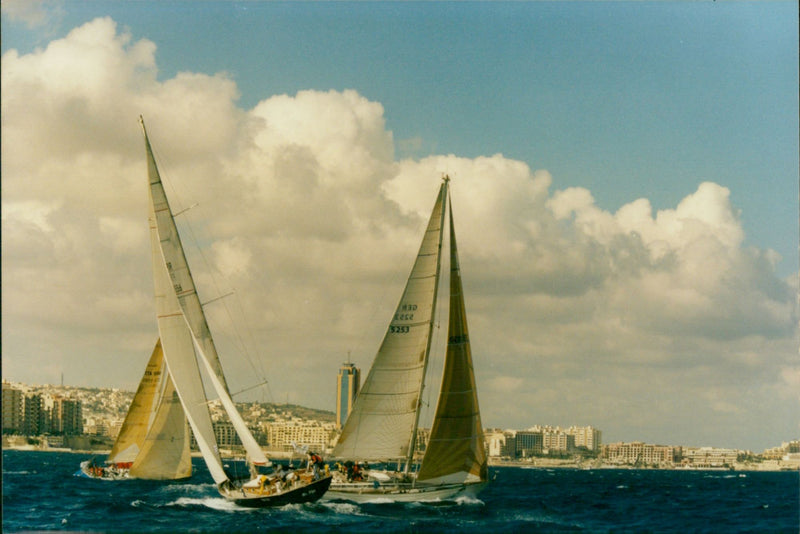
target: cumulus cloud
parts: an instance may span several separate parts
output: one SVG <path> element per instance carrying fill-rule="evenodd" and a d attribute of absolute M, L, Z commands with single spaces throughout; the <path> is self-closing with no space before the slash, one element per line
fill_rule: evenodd
<path fill-rule="evenodd" d="M 232 384 L 253 385 L 253 363 L 231 355 L 241 335 L 252 339 L 258 364 L 281 378 L 270 386 L 277 397 L 327 409 L 333 404 L 333 375 L 349 353 L 366 372 L 402 289 L 443 173 L 449 175 L 485 424 L 523 428 L 535 423 L 593 424 L 622 438 L 643 439 L 663 433 L 641 410 L 669 421 L 684 408 L 682 427 L 703 426 L 714 416 L 716 428 L 759 422 L 764 412 L 749 410 L 741 389 L 772 407 L 798 402 L 785 384 L 796 382 L 797 303 L 793 287 L 775 276 L 775 252 L 744 246 L 744 230 L 726 186 L 701 181 L 676 207 L 654 211 L 648 199 L 634 199 L 613 213 L 598 207 L 589 189 L 556 186 L 556 177 L 499 154 L 476 158 L 442 155 L 398 159 L 382 105 L 354 91 L 301 91 L 293 95 L 266 95 L 252 110 L 237 107 L 238 89 L 227 73 L 184 73 L 159 81 L 156 44 L 121 31 L 112 19 L 100 17 L 29 55 L 10 50 L 2 57 L 3 374 L 32 382 L 55 381 L 53 361 L 76 383 L 134 388 L 157 333 L 153 314 L 143 144 L 136 117 L 143 113 L 174 211 L 190 208 L 177 218 L 203 300 L 212 300 L 234 289 L 237 295 L 210 303 L 208 311 Z M 622 421 L 639 422 L 641 435 L 625 436 Z"/>

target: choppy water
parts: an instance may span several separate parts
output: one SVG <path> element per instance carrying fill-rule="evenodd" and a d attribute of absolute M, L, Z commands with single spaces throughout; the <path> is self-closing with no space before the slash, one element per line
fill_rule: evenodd
<path fill-rule="evenodd" d="M 800 533 L 800 472 L 773 473 L 712 471 L 601 470 L 490 468 L 490 475 L 497 478 L 477 498 L 449 503 L 400 504 L 387 502 L 361 504 L 325 502 L 272 509 L 245 509 L 229 503 L 219 496 L 202 461 L 194 458 L 195 475 L 183 482 L 126 481 L 108 482 L 73 476 L 81 462 L 90 455 L 68 453 L 3 451 L 3 531 L 188 532 L 375 532 L 387 533 L 404 532 L 661 532 Z"/>

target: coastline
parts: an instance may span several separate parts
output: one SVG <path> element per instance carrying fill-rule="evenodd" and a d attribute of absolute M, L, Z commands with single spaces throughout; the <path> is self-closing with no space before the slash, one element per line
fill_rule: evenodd
<path fill-rule="evenodd" d="M 683 470 L 714 471 L 757 472 L 800 471 L 800 462 L 781 460 L 765 460 L 758 462 L 736 463 L 730 466 L 690 466 L 674 465 L 638 466 L 627 464 L 611 464 L 598 459 L 586 461 L 577 461 L 570 459 L 532 458 L 528 460 L 510 460 L 489 457 L 489 467 L 509 467 L 525 469 L 576 469 L 585 470 L 608 469 L 643 470 Z M 45 447 L 30 445 L 11 445 L 3 444 L 2 451 L 13 450 L 23 452 L 56 452 L 100 456 L 109 454 L 110 449 L 75 449 L 60 447 Z M 280 451 L 267 451 L 268 456 L 277 459 L 288 459 L 292 457 L 291 453 Z M 223 459 L 236 459 L 241 455 L 223 455 Z M 192 457 L 201 457 L 200 452 L 192 452 Z"/>
<path fill-rule="evenodd" d="M 556 459 L 535 457 L 528 460 L 508 460 L 489 457 L 489 465 L 493 467 L 514 467 L 528 469 L 579 469 L 583 470 L 604 469 L 629 469 L 652 470 L 700 470 L 723 471 L 743 471 L 747 472 L 760 471 L 770 472 L 783 471 L 800 471 L 800 462 L 796 461 L 774 460 L 764 460 L 760 462 L 737 462 L 729 466 L 698 466 L 669 464 L 653 465 L 637 465 L 605 462 L 601 459 L 594 459 L 586 461 L 578 461 L 570 459 Z"/>

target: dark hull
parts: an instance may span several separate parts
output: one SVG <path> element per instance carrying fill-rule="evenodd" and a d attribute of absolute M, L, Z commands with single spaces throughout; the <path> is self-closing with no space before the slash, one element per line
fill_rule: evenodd
<path fill-rule="evenodd" d="M 257 508 L 283 506 L 289 504 L 298 504 L 317 501 L 323 496 L 331 485 L 332 477 L 328 476 L 309 484 L 280 493 L 264 496 L 244 496 L 237 498 L 232 496 L 235 490 L 229 495 L 223 495 L 230 500 L 241 506 Z"/>

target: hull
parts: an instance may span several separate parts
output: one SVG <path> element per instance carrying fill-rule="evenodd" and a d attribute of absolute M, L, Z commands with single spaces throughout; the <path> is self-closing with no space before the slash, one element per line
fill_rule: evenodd
<path fill-rule="evenodd" d="M 327 476 L 311 482 L 302 481 L 284 490 L 275 490 L 274 486 L 265 488 L 227 487 L 220 487 L 220 494 L 228 500 L 245 507 L 260 508 L 283 506 L 289 504 L 299 504 L 318 501 L 328 490 L 332 480 L 332 476 Z"/>
<path fill-rule="evenodd" d="M 131 478 L 129 474 L 129 470 L 124 468 L 112 468 L 94 465 L 91 464 L 90 461 L 85 461 L 80 463 L 80 469 L 76 474 L 76 475 L 88 478 L 111 481 L 118 480 L 125 480 Z"/>
<path fill-rule="evenodd" d="M 323 500 L 343 500 L 358 503 L 364 503 L 382 500 L 389 500 L 393 502 L 416 502 L 453 500 L 462 497 L 475 497 L 485 486 L 487 482 L 431 485 L 408 483 L 396 483 L 379 485 L 372 482 L 334 483 L 324 496 Z"/>

